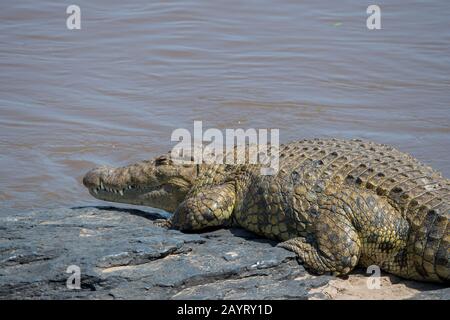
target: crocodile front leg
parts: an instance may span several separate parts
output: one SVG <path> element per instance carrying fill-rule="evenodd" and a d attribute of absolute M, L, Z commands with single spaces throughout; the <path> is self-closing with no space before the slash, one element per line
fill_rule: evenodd
<path fill-rule="evenodd" d="M 186 231 L 191 231 L 204 229 L 208 227 L 213 227 L 222 226 L 230 223 L 232 214 L 234 209 L 236 196 L 234 186 L 231 182 L 218 185 L 206 185 L 193 194 L 188 196 L 179 206 L 169 221 L 170 226 L 173 228 Z"/>

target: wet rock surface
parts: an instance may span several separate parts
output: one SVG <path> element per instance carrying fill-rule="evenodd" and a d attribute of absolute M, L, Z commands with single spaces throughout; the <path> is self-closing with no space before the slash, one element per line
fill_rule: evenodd
<path fill-rule="evenodd" d="M 158 213 L 108 207 L 86 207 L 80 208 L 39 211 L 0 217 L 0 299 L 326 299 L 331 297 L 323 288 L 336 277 L 311 275 L 298 263 L 294 254 L 276 246 L 274 242 L 263 239 L 241 229 L 216 230 L 198 234 L 187 234 L 172 230 L 166 230 L 155 225 L 154 220 L 165 218 Z M 427 285 L 418 292 L 417 299 L 449 299 L 450 289 L 443 286 Z M 80 267 L 80 289 L 68 289 L 66 280 L 73 274 L 66 272 L 70 266 Z"/>

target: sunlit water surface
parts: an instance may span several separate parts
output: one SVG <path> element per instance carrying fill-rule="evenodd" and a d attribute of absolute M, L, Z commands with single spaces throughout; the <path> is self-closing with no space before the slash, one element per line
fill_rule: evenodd
<path fill-rule="evenodd" d="M 450 176 L 450 2 L 446 0 L 424 1 L 377 1 L 382 9 L 382 30 L 369 31 L 366 27 L 366 3 L 358 0 L 282 1 L 102 1 L 75 1 L 81 8 L 82 30 L 66 29 L 66 3 L 58 1 L 20 1 L 5 1 L 0 11 L 0 191 L 1 214 L 11 214 L 23 210 L 98 204 L 81 185 L 81 177 L 90 168 L 100 164 L 121 165 L 152 157 L 171 149 L 170 135 L 175 128 L 193 129 L 193 120 L 202 120 L 205 128 L 280 128 L 281 142 L 310 137 L 364 138 L 391 144 Z"/>

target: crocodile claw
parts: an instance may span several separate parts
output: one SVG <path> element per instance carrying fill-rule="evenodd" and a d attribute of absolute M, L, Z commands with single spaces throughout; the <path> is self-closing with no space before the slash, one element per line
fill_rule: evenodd
<path fill-rule="evenodd" d="M 162 228 L 169 229 L 172 227 L 172 224 L 170 220 L 166 219 L 157 219 L 153 221 L 153 224 L 157 226 Z"/>

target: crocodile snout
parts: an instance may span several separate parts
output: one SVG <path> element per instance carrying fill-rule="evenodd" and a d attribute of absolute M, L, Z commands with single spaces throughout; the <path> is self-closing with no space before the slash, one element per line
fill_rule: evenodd
<path fill-rule="evenodd" d="M 105 177 L 111 170 L 110 168 L 106 167 L 99 167 L 93 169 L 86 173 L 86 174 L 83 179 L 83 184 L 88 188 L 95 188 L 99 187 L 102 181 L 102 177 Z"/>

